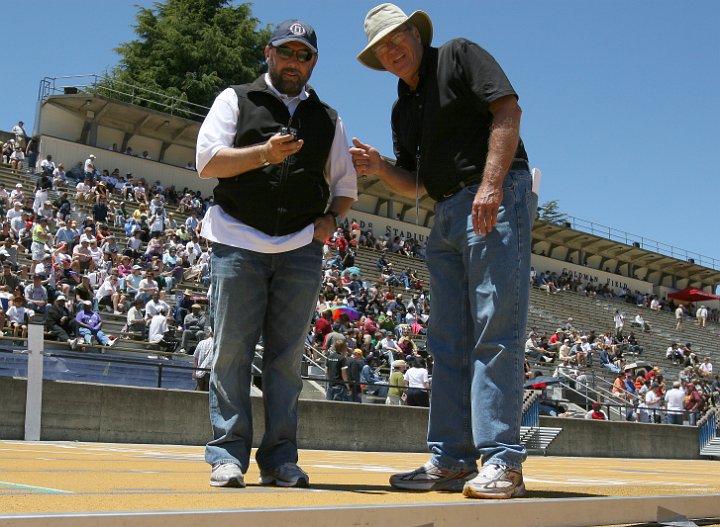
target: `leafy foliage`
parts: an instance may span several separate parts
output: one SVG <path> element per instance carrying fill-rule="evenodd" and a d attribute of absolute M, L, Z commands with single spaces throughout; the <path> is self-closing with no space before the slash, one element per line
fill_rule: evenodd
<path fill-rule="evenodd" d="M 138 39 L 120 45 L 116 50 L 121 56 L 120 63 L 110 74 L 106 84 L 125 83 L 204 106 L 210 106 L 218 92 L 228 85 L 253 81 L 264 69 L 263 50 L 270 35 L 270 28 L 258 28 L 259 21 L 252 16 L 249 4 L 233 6 L 230 0 L 166 0 L 154 3 L 153 8 L 139 8 L 135 29 Z"/>
<path fill-rule="evenodd" d="M 556 224 L 561 224 L 567 221 L 567 215 L 559 211 L 559 202 L 556 200 L 551 200 L 538 207 L 538 217 L 540 221 Z"/>

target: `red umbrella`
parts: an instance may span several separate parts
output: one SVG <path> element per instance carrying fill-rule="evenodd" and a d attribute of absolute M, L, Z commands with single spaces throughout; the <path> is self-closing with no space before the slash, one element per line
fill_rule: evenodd
<path fill-rule="evenodd" d="M 720 299 L 720 295 L 716 295 L 696 288 L 689 287 L 684 289 L 667 295 L 670 298 L 678 300 L 690 302 L 705 301 L 716 300 Z"/>
<path fill-rule="evenodd" d="M 348 306 L 331 306 L 330 309 L 333 313 L 332 317 L 334 321 L 338 320 L 341 314 L 347 315 L 350 320 L 355 320 L 360 319 L 361 313 L 355 309 Z"/>

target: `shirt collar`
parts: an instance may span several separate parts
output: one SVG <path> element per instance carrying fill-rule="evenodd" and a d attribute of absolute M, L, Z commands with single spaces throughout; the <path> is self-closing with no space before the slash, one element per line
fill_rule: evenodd
<path fill-rule="evenodd" d="M 419 80 L 418 85 L 415 91 L 419 91 L 423 83 L 423 80 L 426 78 L 432 63 L 437 62 L 437 54 L 438 50 L 428 45 L 425 45 L 423 50 L 423 54 L 419 70 Z M 407 83 L 406 83 L 401 79 L 398 80 L 398 95 L 401 96 L 413 93 Z"/>
<path fill-rule="evenodd" d="M 283 104 L 289 105 L 295 102 L 299 102 L 308 99 L 309 95 L 307 89 L 307 85 L 303 86 L 303 87 L 298 95 L 293 97 L 280 93 L 273 85 L 269 73 L 266 72 L 264 76 L 264 80 L 267 86 L 270 90 L 275 95 L 285 103 Z"/>

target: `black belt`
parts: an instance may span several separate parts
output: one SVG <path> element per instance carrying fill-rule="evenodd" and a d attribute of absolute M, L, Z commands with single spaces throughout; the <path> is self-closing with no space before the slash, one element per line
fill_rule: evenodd
<path fill-rule="evenodd" d="M 482 177 L 479 175 L 473 175 L 473 176 L 460 182 L 444 193 L 442 195 L 439 201 L 447 199 L 453 196 L 466 187 L 480 183 Z M 521 159 L 514 159 L 509 169 L 510 170 L 525 170 L 529 171 L 529 164 L 527 160 Z"/>

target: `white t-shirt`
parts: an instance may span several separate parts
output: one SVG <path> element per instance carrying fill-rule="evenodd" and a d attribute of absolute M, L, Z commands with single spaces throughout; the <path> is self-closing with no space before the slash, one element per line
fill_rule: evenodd
<path fill-rule="evenodd" d="M 665 400 L 668 411 L 677 412 L 684 412 L 684 407 L 685 391 L 681 388 L 671 388 L 665 395 Z"/>
<path fill-rule="evenodd" d="M 408 388 L 425 388 L 425 384 L 429 382 L 429 378 L 427 369 L 423 368 L 411 367 L 405 373 L 404 377 L 408 384 Z"/>
<path fill-rule="evenodd" d="M 203 220 L 201 235 L 211 241 L 264 253 L 278 253 L 293 250 L 306 245 L 312 241 L 315 227 L 312 223 L 301 230 L 284 236 L 270 236 L 237 220 L 224 212 L 218 204 L 208 209 Z M 232 88 L 227 88 L 216 98 L 198 134 L 196 164 L 200 175 L 208 163 L 220 149 L 233 146 L 237 130 L 237 124 L 239 112 L 237 94 Z M 335 197 L 339 196 L 357 198 L 357 178 L 348 149 L 348 142 L 341 118 L 337 117 L 335 134 L 325 169 L 331 196 Z M 277 94 L 286 105 L 292 115 L 300 102 L 310 96 L 304 88 L 298 97 L 289 98 L 281 95 L 272 86 L 269 75 L 265 74 L 265 81 L 269 88 Z"/>
<path fill-rule="evenodd" d="M 164 335 L 164 333 L 168 331 L 168 324 L 166 319 L 164 315 L 155 315 L 152 319 L 149 327 L 148 334 L 148 340 L 155 343 L 161 341 Z"/>

